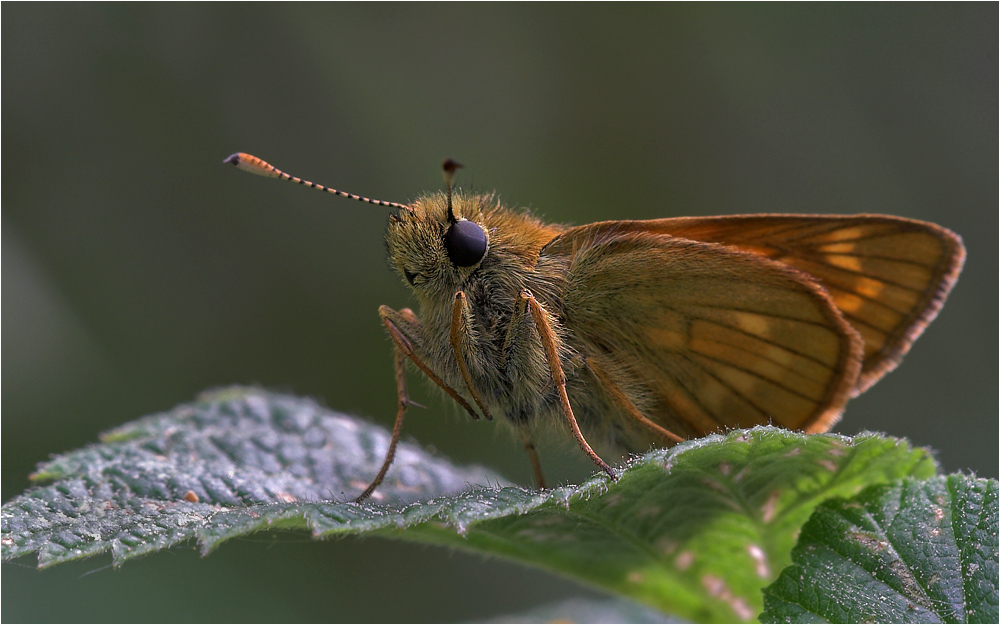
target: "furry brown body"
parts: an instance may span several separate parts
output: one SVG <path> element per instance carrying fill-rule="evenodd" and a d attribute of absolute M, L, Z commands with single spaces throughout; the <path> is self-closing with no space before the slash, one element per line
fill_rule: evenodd
<path fill-rule="evenodd" d="M 420 359 L 472 405 L 476 403 L 463 378 L 450 340 L 455 294 L 463 291 L 468 303 L 463 325 L 463 353 L 476 393 L 489 410 L 489 414 L 514 426 L 522 436 L 531 437 L 538 428 L 565 428 L 559 398 L 533 317 L 518 303 L 521 292 L 530 292 L 548 314 L 559 341 L 559 357 L 567 378 L 567 390 L 577 419 L 588 440 L 607 454 L 644 449 L 652 442 L 648 432 L 624 418 L 613 418 L 621 412 L 611 399 L 602 395 L 583 362 L 586 347 L 576 334 L 562 322 L 571 260 L 567 255 L 542 254 L 542 248 L 565 229 L 559 226 L 547 225 L 528 215 L 507 210 L 489 196 L 455 197 L 455 212 L 481 224 L 489 237 L 489 251 L 480 264 L 466 269 L 452 265 L 439 241 L 448 224 L 443 194 L 416 201 L 412 215 L 404 212 L 390 222 L 386 236 L 389 259 L 417 296 L 419 314 L 415 317 L 407 311 L 397 312 L 383 305 L 379 314 L 394 323 L 412 344 Z"/>

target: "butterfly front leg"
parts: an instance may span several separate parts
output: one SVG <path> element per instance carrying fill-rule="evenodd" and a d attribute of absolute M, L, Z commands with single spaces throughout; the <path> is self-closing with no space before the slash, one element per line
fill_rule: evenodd
<path fill-rule="evenodd" d="M 451 396 L 477 420 L 478 416 L 469 404 L 453 389 L 444 382 L 424 361 L 420 347 L 422 343 L 423 327 L 416 315 L 409 309 L 404 309 L 398 312 L 386 306 L 381 306 L 378 312 L 394 344 L 395 359 L 395 373 L 397 388 L 397 414 L 387 452 L 377 475 L 370 484 L 354 501 L 360 502 L 370 496 L 382 482 L 393 461 L 402 430 L 402 426 L 407 408 L 411 405 L 415 405 L 408 396 L 405 376 L 405 358 L 409 358 L 417 367 Z"/>
<path fill-rule="evenodd" d="M 466 410 L 472 418 L 478 420 L 479 416 L 467 401 L 460 395 L 426 364 L 422 348 L 424 331 L 423 326 L 412 310 L 406 308 L 398 312 L 386 306 L 380 306 L 379 313 L 385 326 L 397 349 L 402 351 L 429 379 L 440 387 Z"/>
<path fill-rule="evenodd" d="M 405 354 L 397 342 L 394 352 L 395 373 L 398 399 L 397 406 L 397 414 L 387 452 L 380 469 L 376 476 L 366 489 L 354 501 L 358 503 L 370 496 L 381 483 L 394 459 L 396 449 L 402 430 L 402 426 L 406 411 L 411 403 L 406 388 L 404 362 Z"/>

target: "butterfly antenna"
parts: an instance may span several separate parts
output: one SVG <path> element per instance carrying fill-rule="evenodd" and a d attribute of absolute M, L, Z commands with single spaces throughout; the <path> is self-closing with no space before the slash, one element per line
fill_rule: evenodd
<path fill-rule="evenodd" d="M 446 183 L 446 192 L 448 219 L 450 223 L 455 223 L 457 219 L 454 214 L 452 201 L 453 191 L 453 182 L 457 169 L 462 168 L 463 165 L 449 158 L 444 161 L 443 166 L 444 179 Z"/>
<path fill-rule="evenodd" d="M 233 153 L 222 162 L 231 164 L 244 171 L 267 177 L 285 179 L 309 187 L 344 197 L 379 206 L 389 207 L 413 211 L 412 207 L 399 203 L 373 199 L 349 193 L 311 182 L 288 174 L 276 168 L 258 157 L 245 153 Z"/>

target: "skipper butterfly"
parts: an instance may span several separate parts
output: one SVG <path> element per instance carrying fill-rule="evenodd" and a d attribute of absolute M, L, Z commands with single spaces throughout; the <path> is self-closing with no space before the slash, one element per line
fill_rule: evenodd
<path fill-rule="evenodd" d="M 769 214 L 602 222 L 575 227 L 547 224 L 525 212 L 508 210 L 494 196 L 453 193 L 452 180 L 459 163 L 445 161 L 446 192 L 423 196 L 409 204 L 372 200 L 293 177 L 250 155 L 237 152 L 224 161 L 247 172 L 289 180 L 327 192 L 394 209 L 385 235 L 390 261 L 417 297 L 420 313 L 380 306 L 379 314 L 394 344 L 398 410 L 389 448 L 379 473 L 356 500 L 370 496 L 382 481 L 393 460 L 409 401 L 404 366 L 408 360 L 475 418 L 500 418 L 513 426 L 527 450 L 539 488 L 546 485 L 533 438 L 541 425 L 561 422 L 589 458 L 613 479 L 617 475 L 593 447 L 605 454 L 640 451 L 721 430 L 769 423 L 806 432 L 826 432 L 840 417 L 846 403 L 894 369 L 943 304 L 962 267 L 965 254 L 960 236 L 935 224 L 884 215 L 821 216 Z"/>

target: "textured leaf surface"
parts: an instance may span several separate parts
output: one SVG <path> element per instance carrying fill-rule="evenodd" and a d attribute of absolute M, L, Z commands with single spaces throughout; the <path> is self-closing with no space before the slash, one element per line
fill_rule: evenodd
<path fill-rule="evenodd" d="M 231 388 L 204 394 L 199 401 L 127 424 L 102 435 L 102 444 L 89 446 L 42 464 L 32 478 L 36 482 L 51 482 L 3 505 L 3 559 L 37 551 L 40 567 L 112 550 L 116 564 L 134 556 L 190 540 L 205 531 L 244 533 L 266 526 L 275 510 L 268 504 L 346 500 L 361 492 L 377 472 L 387 448 L 389 435 L 383 428 L 322 408 L 313 401 L 247 388 Z M 467 489 L 471 484 L 496 484 L 500 478 L 484 469 L 461 469 L 412 445 L 401 443 L 395 463 L 376 495 L 377 501 L 400 504 Z M 344 506 L 349 518 L 353 506 Z"/>
<path fill-rule="evenodd" d="M 891 485 L 873 486 L 852 499 L 830 501 L 819 507 L 804 528 L 793 554 L 793 562 L 765 592 L 765 612 L 761 618 L 771 622 L 841 622 L 998 623 L 998 505 L 996 481 L 955 475 L 921 481 L 907 480 Z"/>
<path fill-rule="evenodd" d="M 3 505 L 3 559 L 37 552 L 41 567 L 110 550 L 116 563 L 193 538 L 206 553 L 226 539 L 268 529 L 307 529 L 317 536 L 368 533 L 459 547 L 508 557 L 563 573 L 635 599 L 687 620 L 752 620 L 762 609 L 761 590 L 788 564 L 797 533 L 818 504 L 830 496 L 852 496 L 869 484 L 933 475 L 937 468 L 928 453 L 898 440 L 870 434 L 849 438 L 836 435 L 806 435 L 763 426 L 704 438 L 635 458 L 616 484 L 599 475 L 581 485 L 540 492 L 499 485 L 499 479 L 482 470 L 458 469 L 411 446 L 404 447 L 377 500 L 358 505 L 343 500 L 359 491 L 376 471 L 389 435 L 381 429 L 325 410 L 310 401 L 245 388 L 214 393 L 193 404 L 131 423 L 102 437 L 104 442 L 43 464 L 34 478 L 49 482 Z"/>

